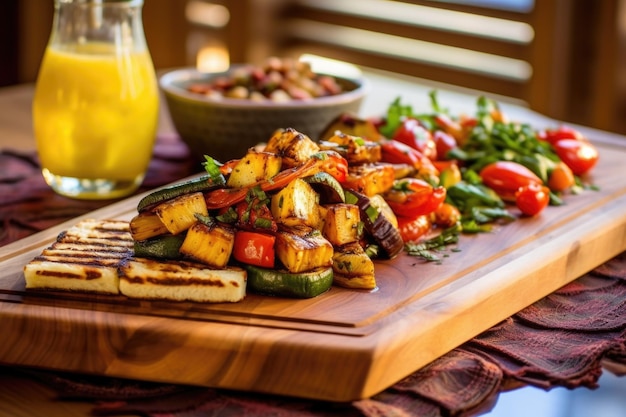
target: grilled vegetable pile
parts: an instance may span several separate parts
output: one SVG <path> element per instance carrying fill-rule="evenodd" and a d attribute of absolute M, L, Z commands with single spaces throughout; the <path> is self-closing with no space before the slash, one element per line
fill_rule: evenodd
<path fill-rule="evenodd" d="M 476 117 L 453 117 L 441 109 L 432 93 L 433 111 L 418 115 L 397 100 L 390 106 L 388 114 L 380 120 L 362 119 L 345 114 L 331 124 L 319 140 L 313 140 L 301 132 L 288 128 L 277 131 L 265 145 L 251 149 L 240 159 L 220 163 L 207 156 L 202 177 L 153 192 L 138 202 L 138 214 L 129 222 L 136 256 L 199 262 L 217 270 L 233 266 L 246 268 L 249 289 L 260 293 L 303 298 L 314 297 L 328 290 L 332 284 L 344 287 L 370 290 L 376 287 L 373 259 L 395 257 L 403 252 L 429 260 L 438 260 L 433 250 L 457 241 L 459 232 L 486 232 L 494 222 L 515 220 L 516 215 L 509 210 L 515 203 L 521 215 L 538 215 L 547 204 L 560 204 L 563 193 L 580 191 L 583 187 L 581 177 L 596 163 L 597 152 L 579 133 L 568 128 L 540 131 L 508 121 L 495 102 L 480 97 Z M 590 156 L 583 162 L 573 151 L 584 147 Z"/>

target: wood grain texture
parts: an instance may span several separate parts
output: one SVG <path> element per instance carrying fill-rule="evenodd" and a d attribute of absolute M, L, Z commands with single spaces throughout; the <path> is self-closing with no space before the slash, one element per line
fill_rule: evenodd
<path fill-rule="evenodd" d="M 182 383 L 338 401 L 346 401 L 371 396 L 626 249 L 626 178 L 623 163 L 626 158 L 626 145 L 612 139 L 593 138 L 602 155 L 592 180 L 600 190 L 567 197 L 565 206 L 550 207 L 538 218 L 522 218 L 489 234 L 462 237 L 457 251 L 439 265 L 429 264 L 408 256 L 376 263 L 378 289 L 369 292 L 335 288 L 316 298 L 302 301 L 249 294 L 243 302 L 232 304 L 203 304 L 129 300 L 122 296 L 25 292 L 22 267 L 61 231 L 78 222 L 78 218 L 0 249 L 0 313 L 4 341 L 0 346 L 0 363 L 158 381 Z M 88 217 L 131 219 L 140 195 L 91 213 Z"/>

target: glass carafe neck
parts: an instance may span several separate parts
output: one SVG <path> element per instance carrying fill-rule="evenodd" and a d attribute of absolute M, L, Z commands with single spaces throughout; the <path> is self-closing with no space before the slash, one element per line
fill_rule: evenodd
<path fill-rule="evenodd" d="M 98 43 L 114 46 L 117 51 L 142 51 L 146 49 L 146 44 L 141 15 L 144 0 L 55 0 L 55 14 L 49 45 L 58 48 L 73 48 L 78 45 Z"/>

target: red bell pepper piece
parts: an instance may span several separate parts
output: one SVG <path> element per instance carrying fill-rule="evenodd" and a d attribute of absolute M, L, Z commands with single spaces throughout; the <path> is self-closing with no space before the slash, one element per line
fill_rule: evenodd
<path fill-rule="evenodd" d="M 275 259 L 275 251 L 274 247 L 275 241 L 275 236 L 268 234 L 248 231 L 238 230 L 235 234 L 233 250 L 232 255 L 237 261 L 248 264 L 268 268 L 274 267 Z"/>

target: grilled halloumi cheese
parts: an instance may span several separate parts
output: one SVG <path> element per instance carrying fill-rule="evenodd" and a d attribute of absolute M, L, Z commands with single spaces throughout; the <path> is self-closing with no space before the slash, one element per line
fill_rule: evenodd
<path fill-rule="evenodd" d="M 242 300 L 246 293 L 247 272 L 240 268 L 215 269 L 203 264 L 183 261 L 168 261 L 134 257 L 133 242 L 129 222 L 113 220 L 88 220 L 83 221 L 61 233 L 54 242 L 24 267 L 24 273 L 27 289 L 74 291 L 110 294 L 122 294 L 130 298 L 207 302 L 234 302 Z"/>
<path fill-rule="evenodd" d="M 167 261 L 144 258 L 128 258 L 123 261 L 119 269 L 120 277 L 119 285 L 121 293 L 131 298 L 154 299 L 162 299 L 182 301 L 209 302 L 237 302 L 245 298 L 247 278 L 247 274 L 244 269 L 236 267 L 230 267 L 222 269 L 215 269 L 202 264 L 184 261 Z"/>
<path fill-rule="evenodd" d="M 60 234 L 55 242 L 47 248 L 24 267 L 24 273 L 27 289 L 40 289 L 74 291 L 84 291 L 111 294 L 119 294 L 119 288 L 118 267 L 122 259 L 133 255 L 133 241 L 129 231 L 128 222 L 115 220 L 98 220 L 88 219 L 82 221 Z"/>

